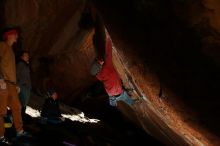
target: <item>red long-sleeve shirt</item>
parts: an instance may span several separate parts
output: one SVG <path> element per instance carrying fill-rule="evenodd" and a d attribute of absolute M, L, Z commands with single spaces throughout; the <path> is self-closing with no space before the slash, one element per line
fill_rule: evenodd
<path fill-rule="evenodd" d="M 112 96 L 121 94 L 123 92 L 121 79 L 120 79 L 119 75 L 115 69 L 112 60 L 112 43 L 110 38 L 108 37 L 106 38 L 105 51 L 105 58 L 104 63 L 101 70 L 100 71 L 96 76 L 98 80 L 102 81 L 104 85 L 106 91 L 109 96 Z"/>

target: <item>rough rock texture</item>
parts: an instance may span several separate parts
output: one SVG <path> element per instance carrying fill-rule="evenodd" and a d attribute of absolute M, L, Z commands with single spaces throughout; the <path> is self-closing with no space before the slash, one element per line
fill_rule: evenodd
<path fill-rule="evenodd" d="M 148 132 L 157 137 L 168 145 L 219 145 L 220 128 L 219 124 L 220 120 L 216 117 L 220 116 L 217 112 L 219 105 L 218 93 L 219 89 L 220 73 L 219 67 L 220 63 L 219 57 L 220 19 L 220 2 L 217 0 L 202 0 L 198 1 L 184 0 L 158 0 L 126 1 L 126 4 L 115 0 L 109 1 L 94 0 L 95 5 L 100 13 L 115 45 L 114 56 L 114 63 L 122 78 L 125 85 L 129 88 L 135 88 L 133 93 L 133 98 L 145 97 L 142 103 L 136 107 L 133 107 L 136 121 Z M 80 29 L 78 25 L 82 10 L 85 2 L 81 0 L 57 0 L 53 1 L 45 0 L 6 0 L 4 10 L 5 17 L 0 13 L 0 19 L 5 20 L 8 25 L 14 24 L 20 26 L 22 31 L 22 48 L 30 50 L 32 59 L 33 79 L 33 87 L 40 93 L 45 91 L 47 87 L 53 84 L 59 91 L 66 102 L 70 103 L 79 98 L 81 93 L 85 91 L 95 82 L 94 78 L 89 75 L 89 67 L 95 55 L 92 45 L 91 39 L 93 32 L 91 29 L 85 30 Z M 122 104 L 119 108 L 123 113 L 132 119 L 132 111 L 126 110 L 129 108 Z M 210 114 L 215 113 L 213 117 Z"/>
<path fill-rule="evenodd" d="M 157 113 L 170 128 L 177 132 L 179 136 L 186 140 L 191 145 L 219 145 L 219 132 L 218 120 L 219 114 L 215 114 L 218 106 L 218 94 L 219 88 L 218 84 L 219 80 L 218 46 L 215 44 L 215 50 L 210 49 L 214 42 L 207 43 L 207 38 L 211 37 L 212 41 L 218 42 L 219 35 L 218 30 L 217 20 L 210 16 L 207 8 L 203 1 L 161 1 L 163 0 L 152 1 L 148 0 L 139 2 L 130 1 L 128 5 L 114 1 L 103 2 L 95 0 L 96 4 L 102 15 L 106 26 L 119 53 L 122 57 L 123 62 L 130 72 L 133 79 L 147 97 L 147 103 L 153 104 L 153 111 Z M 218 1 L 205 1 L 209 4 L 213 4 L 217 7 Z M 217 10 L 212 10 L 213 15 L 217 15 Z M 113 6 L 115 11 L 110 11 Z M 147 114 L 142 115 L 147 119 Z M 179 143 L 177 138 L 174 142 Z M 210 115 L 214 112 L 213 116 Z"/>

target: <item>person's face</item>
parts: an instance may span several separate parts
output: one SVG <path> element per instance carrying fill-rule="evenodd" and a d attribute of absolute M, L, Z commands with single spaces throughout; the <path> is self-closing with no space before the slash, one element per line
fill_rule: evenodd
<path fill-rule="evenodd" d="M 26 61 L 24 62 L 29 62 L 29 54 L 27 53 L 23 53 L 22 57 L 21 55 L 22 60 Z"/>
<path fill-rule="evenodd" d="M 16 33 L 12 33 L 14 34 L 10 34 L 7 36 L 7 40 L 13 43 L 17 42 L 18 36 L 18 34 Z"/>
<path fill-rule="evenodd" d="M 55 100 L 58 99 L 58 94 L 55 92 L 54 92 L 51 97 Z"/>

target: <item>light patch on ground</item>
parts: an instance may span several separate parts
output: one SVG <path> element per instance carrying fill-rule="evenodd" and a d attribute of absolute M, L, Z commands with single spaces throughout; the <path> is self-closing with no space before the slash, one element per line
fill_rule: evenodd
<path fill-rule="evenodd" d="M 90 123 L 97 123 L 101 120 L 97 119 L 91 119 L 85 116 L 83 112 L 82 112 L 78 114 L 62 114 L 63 117 L 69 119 L 73 121 L 76 121 L 85 123 L 89 122 Z M 33 107 L 27 106 L 26 111 L 26 113 L 32 117 L 36 117 L 34 118 L 40 117 L 40 111 L 32 108 Z"/>

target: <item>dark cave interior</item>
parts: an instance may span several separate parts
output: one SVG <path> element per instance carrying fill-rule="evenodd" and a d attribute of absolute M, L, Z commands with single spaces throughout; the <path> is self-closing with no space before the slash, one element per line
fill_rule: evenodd
<path fill-rule="evenodd" d="M 33 65 L 33 92 L 44 92 L 48 80 L 55 85 L 63 98 L 61 100 L 69 105 L 80 108 L 90 115 L 108 118 L 104 113 L 119 112 L 115 111 L 98 112 L 108 107 L 105 93 L 96 96 L 96 91 L 104 91 L 99 87 L 99 83 L 88 73 L 90 63 L 94 58 L 95 54 L 92 46 L 93 24 L 92 19 L 84 23 L 85 28 L 80 28 L 79 21 L 85 11 L 92 17 L 94 8 L 100 17 L 103 24 L 108 31 L 111 37 L 115 47 L 122 56 L 122 60 L 127 68 L 131 68 L 131 74 L 135 78 L 146 95 L 149 99 L 156 107 L 160 105 L 160 100 L 166 101 L 167 106 L 175 109 L 179 115 L 183 117 L 183 121 L 190 125 L 192 122 L 197 126 L 193 127 L 203 135 L 207 131 L 217 137 L 220 136 L 218 123 L 220 122 L 220 113 L 218 113 L 219 101 L 220 64 L 219 57 L 219 32 L 220 26 L 216 20 L 220 14 L 216 10 L 220 4 L 215 0 L 211 1 L 207 0 L 194 2 L 187 0 L 147 0 L 137 1 L 133 0 L 123 1 L 118 1 L 114 0 L 108 1 L 95 0 L 87 1 L 93 7 L 90 9 L 83 9 L 82 2 L 65 0 L 61 5 L 59 0 L 53 3 L 47 1 L 38 3 L 39 8 L 32 12 L 28 7 L 34 2 L 22 0 L 23 6 L 16 5 L 18 2 L 12 2 L 0 1 L 0 29 L 8 25 L 13 23 L 21 29 L 21 39 L 15 47 L 15 52 L 24 48 L 28 48 L 31 54 Z M 30 17 L 25 17 L 27 12 L 31 12 Z M 142 81 L 137 77 L 141 75 L 145 80 Z M 137 67 L 137 73 L 132 69 Z M 7 9 L 11 10 L 13 7 L 14 11 L 9 12 Z M 212 136 L 206 135 L 211 140 Z M 215 144 L 220 141 L 215 140 Z"/>

